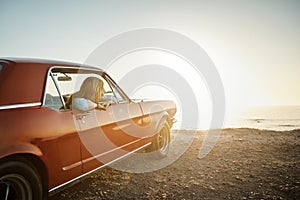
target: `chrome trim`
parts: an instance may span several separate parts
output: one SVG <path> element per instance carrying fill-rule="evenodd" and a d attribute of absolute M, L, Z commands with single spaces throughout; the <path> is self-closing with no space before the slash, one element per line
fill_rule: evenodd
<path fill-rule="evenodd" d="M 142 149 L 150 145 L 152 143 L 150 142 L 138 148 L 133 151 L 126 154 L 118 158 L 103 165 L 86 173 L 75 178 L 60 185 L 53 188 L 49 190 L 49 193 L 54 191 L 64 186 L 65 186 L 70 183 L 79 179 L 96 171 L 117 161 L 122 159 Z"/>
<path fill-rule="evenodd" d="M 52 72 L 50 72 L 50 77 L 51 75 L 52 80 L 54 83 L 60 97 L 60 99 L 63 105 L 64 109 L 66 109 L 66 103 L 63 98 L 63 96 L 59 87 L 58 83 L 54 77 Z"/>
<path fill-rule="evenodd" d="M 121 149 L 128 146 L 138 142 L 141 141 L 141 140 L 146 138 L 147 137 L 143 137 L 138 140 L 133 141 L 124 145 L 118 147 L 105 152 L 83 160 L 84 161 L 74 163 L 68 166 L 62 167 L 63 171 L 66 171 L 79 166 L 79 165 L 87 163 L 92 160 L 94 159 L 98 159 L 100 157 L 108 154 Z"/>
<path fill-rule="evenodd" d="M 67 166 L 63 167 L 62 170 L 65 171 L 72 169 L 76 167 L 78 167 L 83 164 L 82 163 L 81 161 L 79 162 L 77 162 Z"/>
<path fill-rule="evenodd" d="M 51 72 L 51 70 L 56 68 L 63 69 L 61 68 L 68 69 L 84 70 L 89 71 L 97 71 L 103 73 L 104 73 L 104 69 L 103 71 L 102 69 L 97 67 L 98 66 L 93 66 L 82 64 L 77 64 L 75 63 L 74 65 L 70 64 L 71 65 L 55 65 L 55 64 L 50 67 L 49 69 Z"/>
<path fill-rule="evenodd" d="M 92 160 L 100 158 L 102 156 L 104 156 L 115 151 L 120 150 L 123 148 L 138 142 L 142 140 L 143 139 L 145 138 L 141 138 L 141 139 L 134 141 L 131 142 L 121 146 L 114 149 L 112 149 L 103 153 L 99 154 L 95 156 L 91 157 L 88 158 L 83 160 L 82 163 L 84 164 L 90 162 Z M 127 155 L 126 153 L 125 155 Z"/>
<path fill-rule="evenodd" d="M 43 92 L 43 97 L 42 106 L 46 106 L 45 105 L 46 101 L 45 103 L 46 99 L 46 92 L 48 91 L 46 91 L 48 87 L 48 81 L 51 71 L 51 67 L 49 70 L 48 68 L 47 77 L 46 75 L 46 80 Z"/>
<path fill-rule="evenodd" d="M 177 121 L 177 119 L 175 118 L 173 118 L 171 119 L 172 123 L 176 123 Z"/>
<path fill-rule="evenodd" d="M 40 106 L 43 104 L 40 102 L 35 102 L 33 103 L 26 103 L 18 104 L 8 105 L 0 106 L 0 110 L 11 109 L 17 108 L 32 107 L 36 106 Z"/>

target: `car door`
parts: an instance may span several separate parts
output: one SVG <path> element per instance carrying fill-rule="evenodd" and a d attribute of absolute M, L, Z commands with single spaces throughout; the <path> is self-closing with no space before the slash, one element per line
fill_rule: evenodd
<path fill-rule="evenodd" d="M 52 137 L 46 137 L 41 141 L 40 146 L 43 150 L 45 155 L 47 155 L 46 161 L 50 163 L 49 176 L 51 176 L 49 186 L 56 186 L 82 175 L 81 148 L 80 141 L 74 121 L 72 111 L 64 108 L 64 101 L 62 97 L 61 89 L 61 85 L 55 73 L 50 72 L 48 77 L 46 85 L 43 105 L 43 109 L 45 110 L 48 121 L 49 127 L 51 127 L 52 133 Z"/>
<path fill-rule="evenodd" d="M 79 133 L 82 144 L 82 160 L 84 172 L 87 172 L 101 166 L 106 165 L 128 154 L 144 145 L 144 137 L 139 130 L 143 126 L 142 115 L 143 117 L 142 111 L 138 103 L 131 102 L 128 98 L 106 74 L 102 74 L 102 79 L 105 83 L 105 89 L 106 91 L 104 99 L 108 100 L 109 99 L 114 102 L 105 110 L 96 109 L 86 112 L 79 112 L 75 114 L 76 123 L 79 129 Z"/>

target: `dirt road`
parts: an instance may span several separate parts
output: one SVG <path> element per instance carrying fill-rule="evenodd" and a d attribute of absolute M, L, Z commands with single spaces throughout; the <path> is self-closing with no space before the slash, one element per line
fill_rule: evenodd
<path fill-rule="evenodd" d="M 173 137 L 180 141 L 179 135 L 193 138 L 191 146 L 184 153 L 181 157 L 171 164 L 166 167 L 152 172 L 136 173 L 122 172 L 109 167 L 104 168 L 83 179 L 78 183 L 67 189 L 50 197 L 49 200 L 67 199 L 71 200 L 84 199 L 300 199 L 300 130 L 296 131 L 283 132 L 265 131 L 249 129 L 229 129 L 223 130 L 218 142 L 213 149 L 206 157 L 199 159 L 198 154 L 204 137 L 207 132 L 198 131 L 195 135 L 193 131 L 172 131 Z M 138 161 L 124 160 L 118 165 L 139 166 Z M 178 142 L 176 148 L 180 148 L 186 144 Z"/>

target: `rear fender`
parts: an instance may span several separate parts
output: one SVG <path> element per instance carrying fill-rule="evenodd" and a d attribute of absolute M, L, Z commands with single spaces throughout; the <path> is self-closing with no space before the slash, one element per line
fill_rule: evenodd
<path fill-rule="evenodd" d="M 23 153 L 35 155 L 39 157 L 43 156 L 42 155 L 42 153 L 40 149 L 36 146 L 32 144 L 28 143 L 20 143 L 18 144 L 13 144 L 0 149 L 0 159 L 1 159 L 8 156 L 18 154 L 25 154 Z"/>

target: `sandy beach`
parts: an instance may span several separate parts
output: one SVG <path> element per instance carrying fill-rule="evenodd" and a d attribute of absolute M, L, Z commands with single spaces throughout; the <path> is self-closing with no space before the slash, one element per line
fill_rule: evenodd
<path fill-rule="evenodd" d="M 251 129 L 224 129 L 217 143 L 213 149 L 206 157 L 199 159 L 198 155 L 200 147 L 207 131 L 199 131 L 194 135 L 192 144 L 182 156 L 170 165 L 166 167 L 156 171 L 144 173 L 131 173 L 119 171 L 110 167 L 106 167 L 93 173 L 87 177 L 82 179 L 71 186 L 49 197 L 50 200 L 67 199 L 71 200 L 84 199 L 300 199 L 300 130 L 288 131 L 271 131 Z M 172 135 L 181 134 L 191 135 L 194 131 L 177 130 L 173 130 Z"/>

